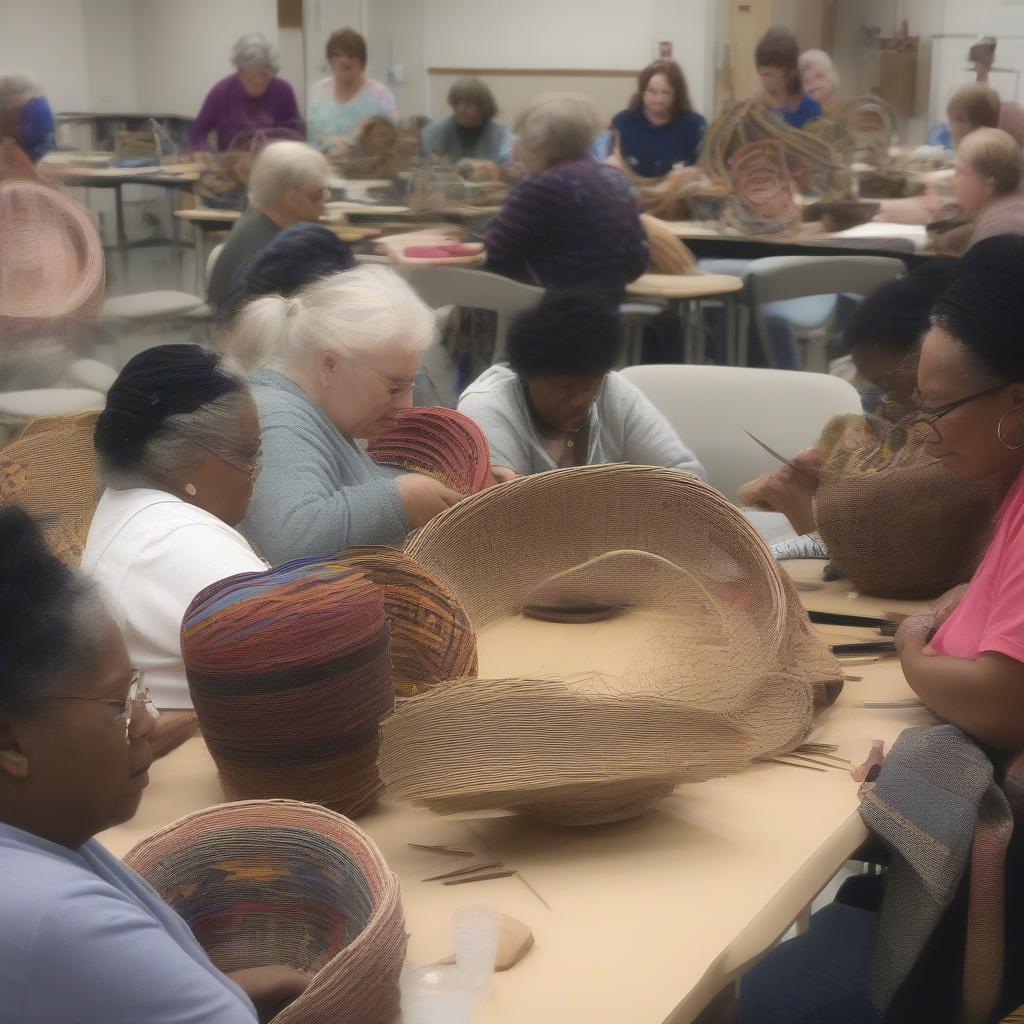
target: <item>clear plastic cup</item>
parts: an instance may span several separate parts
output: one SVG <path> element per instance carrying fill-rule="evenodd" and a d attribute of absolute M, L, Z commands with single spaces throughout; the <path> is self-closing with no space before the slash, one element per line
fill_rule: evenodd
<path fill-rule="evenodd" d="M 486 992 L 494 971 L 500 928 L 500 915 L 497 910 L 484 906 L 470 906 L 457 909 L 454 915 L 455 945 L 457 966 L 468 976 L 478 996 L 482 996 Z"/>
<path fill-rule="evenodd" d="M 403 1024 L 470 1024 L 472 1009 L 476 999 L 476 992 L 469 977 L 457 966 L 435 965 L 403 970 L 400 983 Z"/>

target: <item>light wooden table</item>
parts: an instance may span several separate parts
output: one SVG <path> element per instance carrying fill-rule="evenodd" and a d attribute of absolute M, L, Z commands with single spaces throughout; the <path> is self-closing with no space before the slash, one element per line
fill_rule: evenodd
<path fill-rule="evenodd" d="M 915 252 L 922 250 L 927 242 L 927 231 L 920 225 L 911 225 L 878 221 L 873 221 L 837 232 L 825 233 L 812 233 L 805 229 L 791 236 L 777 237 L 769 235 L 757 236 L 745 235 L 738 231 L 715 226 L 696 221 L 664 221 L 663 225 L 677 237 L 685 241 L 698 241 L 704 239 L 728 239 L 747 242 L 769 249 L 780 244 L 790 247 L 797 246 L 843 248 L 843 243 L 849 243 L 851 250 L 858 249 L 870 242 L 880 249 L 894 242 L 911 244 Z M 773 255 L 769 250 L 764 255 Z"/>
<path fill-rule="evenodd" d="M 771 947 L 867 836 L 857 812 L 857 785 L 844 770 L 813 771 L 764 763 L 731 777 L 679 787 L 650 813 L 632 821 L 594 829 L 563 830 L 515 816 L 485 815 L 463 821 L 385 802 L 359 820 L 401 879 L 412 965 L 430 963 L 452 952 L 451 913 L 460 905 L 485 902 L 528 923 L 537 945 L 515 969 L 496 976 L 491 995 L 473 1019 L 478 1024 L 657 1024 L 692 1021 L 716 993 Z M 875 738 L 891 743 L 904 728 L 932 720 L 924 709 L 869 710 L 858 705 L 866 699 L 901 698 L 912 695 L 895 659 L 851 669 L 862 680 L 848 683 L 837 703 L 821 715 L 810 738 L 839 745 L 841 755 L 862 761 Z M 150 784 L 135 819 L 98 837 L 119 856 L 138 840 L 180 816 L 223 799 L 214 768 L 202 740 L 196 738 L 152 766 Z M 463 864 L 410 849 L 408 843 L 456 845 L 516 869 L 519 876 L 451 888 L 419 880 Z M 849 597 L 849 583 L 817 584 L 823 562 L 786 562 L 793 576 L 815 588 L 801 593 L 808 606 L 877 616 L 885 610 L 913 610 L 918 604 Z M 855 630 L 821 627 L 827 634 L 848 639 Z"/>

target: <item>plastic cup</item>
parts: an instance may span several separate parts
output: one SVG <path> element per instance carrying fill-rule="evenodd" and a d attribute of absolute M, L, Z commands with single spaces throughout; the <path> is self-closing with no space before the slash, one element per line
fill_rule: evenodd
<path fill-rule="evenodd" d="M 454 915 L 456 964 L 468 977 L 477 995 L 482 996 L 487 990 L 494 970 L 500 929 L 500 913 L 493 908 L 482 906 L 471 906 L 457 909 Z"/>
<path fill-rule="evenodd" d="M 403 971 L 400 984 L 403 1024 L 469 1024 L 476 994 L 468 976 L 458 966 L 436 965 Z"/>

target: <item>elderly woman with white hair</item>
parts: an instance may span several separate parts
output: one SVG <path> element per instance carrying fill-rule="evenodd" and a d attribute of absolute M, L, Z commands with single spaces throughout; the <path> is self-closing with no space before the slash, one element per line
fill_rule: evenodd
<path fill-rule="evenodd" d="M 272 563 L 331 554 L 352 545 L 396 543 L 463 496 L 432 478 L 416 474 L 396 474 L 374 463 L 359 443 L 393 426 L 396 412 L 411 405 L 412 387 L 423 353 L 437 334 L 434 314 L 401 278 L 385 267 L 366 265 L 313 282 L 290 297 L 273 295 L 251 301 L 236 317 L 223 344 L 244 363 L 257 367 L 250 378 L 259 416 L 262 441 L 262 471 L 241 530 Z"/>
<path fill-rule="evenodd" d="M 538 97 L 527 107 L 516 124 L 519 157 L 529 174 L 514 189 L 486 230 L 487 269 L 546 287 L 594 286 L 616 295 L 648 268 L 649 251 L 638 204 L 626 179 L 619 169 L 594 161 L 589 150 L 603 123 L 591 99 L 571 94 L 549 94 Z"/>
<path fill-rule="evenodd" d="M 237 70 L 215 84 L 208 93 L 189 133 L 188 142 L 192 151 L 210 150 L 210 134 L 215 133 L 215 150 L 222 152 L 228 149 L 239 134 L 252 135 L 262 132 L 280 135 L 285 131 L 295 138 L 302 138 L 302 119 L 292 85 L 278 76 L 279 60 L 276 48 L 260 33 L 242 35 L 232 50 L 232 62 Z"/>
<path fill-rule="evenodd" d="M 810 49 L 802 52 L 798 60 L 798 68 L 804 93 L 821 106 L 823 114 L 827 117 L 834 117 L 843 105 L 839 92 L 839 79 L 832 60 L 828 53 L 820 49 Z"/>
<path fill-rule="evenodd" d="M 260 153 L 253 166 L 249 182 L 249 211 L 234 224 L 212 269 L 208 287 L 208 301 L 218 308 L 224 303 L 236 281 L 254 256 L 284 229 L 300 222 L 317 222 L 324 213 L 330 191 L 328 185 L 329 167 L 325 157 L 306 143 L 291 141 L 278 141 L 270 144 Z"/>
<path fill-rule="evenodd" d="M 28 75 L 18 74 L 0 76 L 0 136 L 10 135 L 34 163 L 40 160 L 55 147 L 55 125 L 53 113 L 47 100 L 41 93 L 37 84 Z"/>

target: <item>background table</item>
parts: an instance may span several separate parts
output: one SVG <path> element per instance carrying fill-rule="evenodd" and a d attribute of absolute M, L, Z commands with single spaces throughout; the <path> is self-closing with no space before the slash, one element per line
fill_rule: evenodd
<path fill-rule="evenodd" d="M 644 817 L 598 829 L 564 830 L 515 816 L 485 815 L 459 821 L 385 801 L 359 820 L 401 879 L 412 964 L 427 964 L 452 953 L 451 914 L 457 906 L 485 902 L 526 922 L 534 930 L 536 946 L 516 969 L 496 977 L 491 994 L 474 1019 L 477 1024 L 627 1024 L 692 1021 L 712 997 L 772 945 L 867 837 L 857 811 L 857 785 L 845 770 L 814 771 L 762 762 L 735 776 L 682 786 Z M 810 738 L 838 744 L 842 755 L 856 760 L 865 758 L 873 738 L 890 742 L 907 726 L 932 721 L 924 709 L 867 710 L 859 705 L 868 698 L 911 696 L 895 659 L 851 669 L 862 680 L 849 683 L 837 703 L 821 715 Z M 178 816 L 222 800 L 215 772 L 202 741 L 196 738 L 155 764 L 139 813 L 132 821 L 98 837 L 117 855 Z M 872 615 L 888 610 L 913 610 L 918 604 L 849 597 L 849 583 L 819 584 L 822 562 L 788 562 L 793 575 L 816 588 L 802 593 L 807 606 Z M 519 876 L 454 887 L 419 880 L 466 864 L 410 849 L 408 843 L 456 845 L 517 870 Z M 826 633 L 847 638 L 859 631 L 823 626 Z"/>

